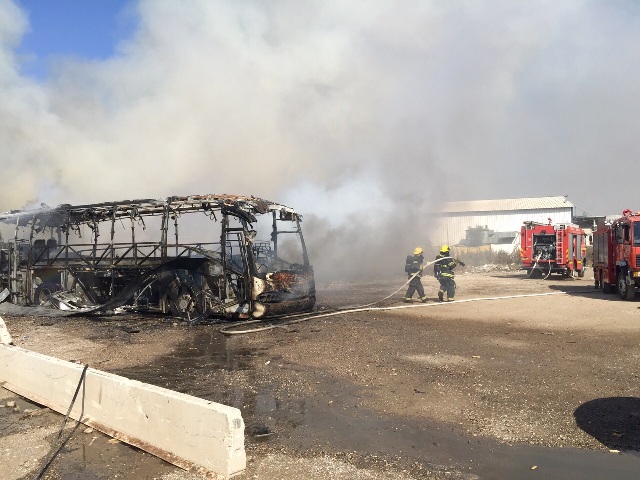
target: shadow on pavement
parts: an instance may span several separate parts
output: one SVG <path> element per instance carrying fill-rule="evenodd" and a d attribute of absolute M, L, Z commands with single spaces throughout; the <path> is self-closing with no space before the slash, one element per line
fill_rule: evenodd
<path fill-rule="evenodd" d="M 594 288 L 593 284 L 589 284 L 582 282 L 572 282 L 569 280 L 565 283 L 555 283 L 548 286 L 549 289 L 557 291 L 562 291 L 568 294 L 574 294 L 587 295 L 595 297 L 600 297 L 606 299 L 610 298 L 613 299 L 620 299 L 617 295 L 613 295 L 605 294 L 598 289 Z"/>
<path fill-rule="evenodd" d="M 610 449 L 640 451 L 640 398 L 634 397 L 611 397 L 592 400 L 581 405 L 573 413 L 578 427 Z"/>
<path fill-rule="evenodd" d="M 621 299 L 617 292 L 607 293 L 602 292 L 600 289 L 596 289 L 593 285 L 585 284 L 577 285 L 568 283 L 566 284 L 555 284 L 549 285 L 549 289 L 557 291 L 561 291 L 567 294 L 589 298 L 597 298 L 606 301 L 623 302 L 636 302 L 640 301 L 640 295 L 636 294 L 636 298 L 630 301 Z"/>
<path fill-rule="evenodd" d="M 599 289 L 594 287 L 593 278 L 581 278 L 573 277 L 565 278 L 559 275 L 553 275 L 546 279 L 532 278 L 525 273 L 515 273 L 509 277 L 526 282 L 544 282 L 550 290 L 559 291 L 572 295 L 577 295 L 614 300 L 619 300 L 618 295 L 614 293 L 610 294 L 605 294 Z M 505 278 L 495 274 L 494 278 Z"/>

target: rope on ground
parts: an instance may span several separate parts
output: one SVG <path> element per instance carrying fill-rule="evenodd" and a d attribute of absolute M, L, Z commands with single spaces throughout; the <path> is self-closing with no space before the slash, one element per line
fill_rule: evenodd
<path fill-rule="evenodd" d="M 61 440 L 62 434 L 75 402 L 81 386 L 83 386 L 83 394 L 81 407 L 80 420 L 84 415 L 84 397 L 85 393 L 84 389 L 85 385 L 85 378 L 88 365 L 85 365 L 82 372 L 77 386 L 70 405 L 61 425 L 55 445 L 53 444 L 47 456 L 48 458 L 38 474 L 35 478 L 36 480 L 40 480 L 52 463 L 62 449 L 71 438 L 81 423 L 78 421 L 67 437 L 63 440 Z"/>

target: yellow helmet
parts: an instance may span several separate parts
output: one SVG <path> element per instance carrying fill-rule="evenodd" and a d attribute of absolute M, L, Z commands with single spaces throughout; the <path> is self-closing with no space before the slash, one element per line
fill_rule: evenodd
<path fill-rule="evenodd" d="M 440 251 L 442 253 L 449 253 L 450 250 L 448 245 L 443 245 Z"/>
<path fill-rule="evenodd" d="M 419 247 L 416 247 L 413 252 L 414 255 L 421 255 L 423 253 L 423 249 Z"/>

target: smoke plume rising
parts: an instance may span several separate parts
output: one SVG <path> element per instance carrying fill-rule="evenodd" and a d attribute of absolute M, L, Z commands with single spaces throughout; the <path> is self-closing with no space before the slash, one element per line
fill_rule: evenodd
<path fill-rule="evenodd" d="M 562 195 L 593 215 L 640 209 L 635 185 L 625 180 L 634 168 L 639 136 L 640 3 L 621 1 L 514 2 L 510 1 L 445 2 L 431 1 L 208 1 L 141 0 L 132 3 L 139 22 L 135 33 L 119 42 L 116 54 L 106 60 L 58 59 L 46 80 L 35 80 L 23 75 L 17 49 L 29 28 L 28 14 L 11 0 L 0 0 L 0 160 L 3 181 L 0 190 L 0 211 L 40 204 L 82 203 L 196 193 L 229 193 L 259 196 L 290 205 L 302 213 L 312 259 L 321 278 L 369 278 L 402 271 L 405 254 L 426 240 L 428 211 L 437 201 Z M 614 192 L 602 194 L 604 176 L 621 185 Z"/>

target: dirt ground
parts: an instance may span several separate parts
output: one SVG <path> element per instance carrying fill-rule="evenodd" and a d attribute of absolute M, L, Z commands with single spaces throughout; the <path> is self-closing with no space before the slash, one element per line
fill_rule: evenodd
<path fill-rule="evenodd" d="M 135 315 L 94 318 L 25 317 L 0 308 L 0 312 L 17 346 L 237 407 L 243 412 L 248 468 L 236 479 L 388 479 L 637 478 L 640 470 L 640 368 L 640 299 L 630 302 L 595 290 L 590 272 L 583 278 L 530 279 L 522 271 L 479 270 L 458 273 L 456 302 L 436 303 L 437 282 L 432 278 L 423 279 L 430 302 L 402 304 L 404 289 L 379 304 L 336 315 L 333 309 L 368 305 L 390 295 L 407 280 L 403 277 L 360 283 L 334 283 L 318 286 L 317 317 L 256 333 L 224 335 L 219 330 L 224 324 L 189 326 L 164 318 Z M 48 479 L 198 479 L 150 455 L 79 426 L 42 477 Z M 0 388 L 0 479 L 35 479 L 60 428 L 63 417 Z"/>

